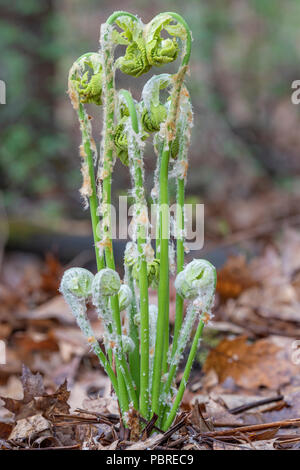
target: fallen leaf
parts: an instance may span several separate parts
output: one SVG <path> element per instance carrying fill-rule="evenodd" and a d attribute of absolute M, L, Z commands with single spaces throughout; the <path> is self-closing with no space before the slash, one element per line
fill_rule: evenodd
<path fill-rule="evenodd" d="M 119 411 L 118 404 L 117 400 L 112 398 L 113 397 L 101 397 L 103 398 L 95 399 L 86 399 L 84 400 L 82 405 L 83 409 L 87 410 L 88 411 L 94 411 L 98 413 L 107 414 L 114 414 L 119 415 Z"/>
<path fill-rule="evenodd" d="M 240 255 L 241 256 L 232 257 L 234 256 L 229 257 L 225 265 L 218 271 L 217 280 L 217 285 L 216 290 L 220 295 L 223 299 L 232 298 L 236 298 L 245 290 L 257 284 L 257 281 L 253 277 L 251 272 L 247 264 L 244 256 Z"/>
<path fill-rule="evenodd" d="M 26 404 L 30 402 L 34 397 L 41 396 L 43 395 L 45 391 L 44 389 L 43 380 L 42 376 L 38 373 L 34 375 L 27 366 L 23 365 L 22 372 L 21 380 L 23 388 L 24 397 L 23 398 L 23 403 Z"/>
<path fill-rule="evenodd" d="M 16 425 L 9 436 L 8 440 L 16 441 L 20 441 L 29 440 L 33 434 L 38 434 L 46 430 L 50 430 L 50 424 L 45 418 L 40 415 L 36 415 L 28 418 L 18 420 Z"/>
<path fill-rule="evenodd" d="M 225 339 L 214 349 L 210 352 L 204 365 L 204 371 L 208 372 L 212 369 L 216 372 L 220 383 L 223 383 L 229 377 L 233 379 L 237 385 L 246 389 L 256 389 L 260 387 L 265 387 L 276 390 L 281 386 L 290 382 L 291 378 L 299 372 L 299 366 L 292 364 L 288 352 L 280 346 L 276 340 L 266 339 L 259 340 L 252 344 L 248 342 L 246 336 L 241 336 L 231 340 Z"/>
<path fill-rule="evenodd" d="M 44 303 L 40 306 L 28 312 L 19 315 L 20 318 L 24 318 L 33 320 L 52 319 L 57 319 L 60 323 L 75 325 L 75 320 L 73 316 L 61 295 L 57 295 L 57 296 L 50 300 Z"/>
<path fill-rule="evenodd" d="M 23 366 L 23 373 L 21 378 L 23 389 L 23 399 L 18 400 L 7 397 L 0 397 L 3 402 L 6 409 L 14 413 L 16 421 L 36 415 L 38 413 L 42 414 L 50 420 L 55 413 L 69 413 L 70 406 L 67 402 L 71 393 L 67 389 L 67 385 L 66 381 L 61 385 L 54 394 L 46 394 L 44 388 L 42 377 L 39 373 L 33 375 L 27 367 Z"/>

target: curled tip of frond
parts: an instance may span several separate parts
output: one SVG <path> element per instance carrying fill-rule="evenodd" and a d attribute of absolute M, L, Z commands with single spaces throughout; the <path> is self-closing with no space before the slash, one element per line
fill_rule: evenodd
<path fill-rule="evenodd" d="M 104 268 L 97 273 L 94 278 L 92 286 L 92 290 L 93 296 L 102 296 L 107 297 L 117 295 L 120 289 L 121 285 L 120 277 L 117 272 L 112 269 L 108 268 Z"/>
<path fill-rule="evenodd" d="M 212 297 L 214 293 L 216 282 L 216 271 L 213 265 L 208 261 L 200 259 L 200 260 L 195 259 L 187 265 L 177 276 L 175 282 L 175 288 L 181 297 L 192 300 L 204 295 L 209 294 L 209 297 Z"/>
<path fill-rule="evenodd" d="M 147 57 L 148 61 L 151 66 L 160 66 L 175 61 L 178 55 L 179 47 L 176 36 L 182 35 L 181 27 L 179 25 L 177 28 L 169 24 L 175 20 L 167 14 L 161 14 L 152 19 L 148 25 L 146 25 L 146 41 Z M 160 32 L 165 29 L 170 35 L 175 37 L 171 38 L 163 39 Z"/>
<path fill-rule="evenodd" d="M 122 311 L 129 307 L 130 303 L 131 304 L 133 297 L 132 291 L 131 290 L 129 286 L 125 284 L 122 284 L 118 293 L 120 311 Z"/>
<path fill-rule="evenodd" d="M 178 155 L 180 146 L 180 137 L 179 133 L 177 133 L 175 138 L 171 143 L 170 147 L 171 157 L 174 159 L 176 159 Z"/>
<path fill-rule="evenodd" d="M 153 289 L 157 289 L 158 288 L 159 280 L 160 264 L 160 260 L 156 258 L 155 258 L 151 261 L 147 262 L 147 273 L 148 285 L 152 287 Z M 139 262 L 135 262 L 133 269 L 133 276 L 137 281 L 139 277 L 139 268 L 140 270 Z"/>
<path fill-rule="evenodd" d="M 181 38 L 184 42 L 186 38 L 186 30 L 176 19 L 167 13 L 163 13 L 153 18 L 149 24 L 144 26 L 142 22 L 134 20 L 129 17 L 122 17 L 115 22 L 123 30 L 121 33 L 117 31 L 113 31 L 113 39 L 116 44 L 128 45 L 124 56 L 118 59 L 117 65 L 123 73 L 137 77 L 149 71 L 152 66 L 160 66 L 175 61 L 178 55 L 179 49 L 177 38 Z M 171 37 L 165 39 L 160 35 L 164 29 Z"/>
<path fill-rule="evenodd" d="M 92 285 L 94 277 L 92 273 L 86 269 L 82 268 L 71 268 L 66 271 L 63 276 L 60 287 L 60 292 L 64 295 L 70 293 L 76 297 L 81 298 L 86 298 L 90 296 L 92 291 Z"/>
<path fill-rule="evenodd" d="M 100 53 L 87 53 L 75 61 L 70 70 L 68 82 L 68 92 L 73 105 L 75 109 L 78 109 L 79 102 L 84 103 L 93 103 L 98 105 L 102 105 L 102 97 L 103 77 L 101 59 Z"/>
<path fill-rule="evenodd" d="M 130 336 L 124 335 L 122 335 L 122 343 L 123 349 L 125 353 L 130 353 L 134 351 L 135 347 L 135 345 L 133 341 Z"/>
<path fill-rule="evenodd" d="M 124 256 L 124 262 L 126 266 L 133 267 L 134 265 L 138 260 L 139 255 L 138 250 L 137 244 L 136 243 L 131 241 L 132 242 L 128 242 L 126 245 Z"/>
<path fill-rule="evenodd" d="M 137 137 L 140 143 L 147 139 L 148 135 L 143 128 L 138 126 L 139 114 L 139 105 L 132 100 L 132 104 L 134 108 L 134 115 L 135 122 L 137 129 L 140 129 L 140 132 L 134 128 L 132 116 L 129 111 L 126 100 L 123 95 L 124 90 L 121 90 L 118 95 L 118 108 L 119 118 L 118 123 L 114 131 L 113 137 L 117 156 L 125 166 L 129 166 L 130 147 L 132 149 L 130 142 Z"/>
<path fill-rule="evenodd" d="M 145 108 L 142 113 L 141 120 L 143 127 L 144 128 L 146 132 L 150 132 L 150 133 L 159 131 L 161 123 L 165 121 L 167 116 L 167 112 L 166 107 L 160 104 L 157 106 L 151 106 L 151 110 L 149 111 Z"/>
<path fill-rule="evenodd" d="M 118 157 L 125 166 L 128 166 L 129 162 L 128 149 L 128 143 L 127 134 L 125 128 L 128 118 L 129 117 L 125 116 L 120 119 L 120 120 L 115 129 L 114 136 L 114 142 L 116 149 L 117 155 Z"/>
<path fill-rule="evenodd" d="M 126 45 L 127 47 L 124 56 L 119 58 L 116 64 L 123 73 L 137 77 L 150 70 L 151 66 L 148 64 L 145 43 L 143 36 L 143 24 L 141 21 L 137 21 L 129 17 L 124 16 L 116 20 L 116 24 L 124 31 L 120 32 L 114 30 L 112 34 L 113 41 L 117 44 Z"/>
<path fill-rule="evenodd" d="M 166 88 L 172 84 L 172 76 L 169 74 L 162 74 L 158 75 L 155 75 L 148 80 L 143 89 L 142 94 L 142 110 L 141 121 L 145 131 L 150 132 L 158 132 L 162 123 L 166 120 L 167 116 L 167 106 L 160 103 L 160 91 Z"/>

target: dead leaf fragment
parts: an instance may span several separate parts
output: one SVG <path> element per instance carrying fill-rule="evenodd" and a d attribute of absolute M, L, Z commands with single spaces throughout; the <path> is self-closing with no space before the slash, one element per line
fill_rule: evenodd
<path fill-rule="evenodd" d="M 261 339 L 252 344 L 247 342 L 246 336 L 241 336 L 231 340 L 225 339 L 214 349 L 210 352 L 204 365 L 204 371 L 207 372 L 213 369 L 217 374 L 220 383 L 222 383 L 228 378 L 232 378 L 238 386 L 242 387 L 249 390 L 264 387 L 277 390 L 281 385 L 287 384 L 295 374 L 299 373 L 299 368 L 292 363 L 286 349 L 280 346 L 277 341 L 269 339 Z"/>
<path fill-rule="evenodd" d="M 257 282 L 252 275 L 251 271 L 247 265 L 246 260 L 244 256 L 243 255 L 232 257 L 234 256 L 229 257 L 222 269 L 218 271 L 217 282 L 217 287 L 216 289 L 220 296 L 225 299 L 230 298 L 236 298 L 245 290 L 257 284 Z"/>
<path fill-rule="evenodd" d="M 36 415 L 28 418 L 18 420 L 16 425 L 9 436 L 8 440 L 16 441 L 20 441 L 29 440 L 33 434 L 38 434 L 49 429 L 50 429 L 50 424 L 45 418 L 40 415 Z"/>

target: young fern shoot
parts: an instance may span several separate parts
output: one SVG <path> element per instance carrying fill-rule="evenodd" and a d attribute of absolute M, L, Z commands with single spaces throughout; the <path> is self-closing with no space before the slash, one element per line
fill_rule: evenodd
<path fill-rule="evenodd" d="M 97 212 L 97 200 L 94 167 L 97 161 L 97 148 L 94 140 L 92 136 L 92 129 L 89 117 L 84 106 L 85 103 L 93 103 L 97 105 L 102 105 L 102 73 L 101 56 L 96 53 L 86 53 L 77 59 L 72 66 L 69 72 L 68 87 L 68 93 L 73 107 L 77 113 L 81 131 L 82 138 L 82 142 L 80 146 L 80 154 L 82 158 L 82 163 L 81 170 L 83 178 L 83 183 L 80 192 L 85 202 L 87 208 L 89 200 L 91 218 L 94 240 L 97 265 L 98 271 L 104 267 L 104 260 L 98 251 L 97 244 L 101 241 L 97 232 L 97 227 L 99 223 L 99 218 Z"/>
<path fill-rule="evenodd" d="M 62 279 L 60 289 L 82 332 L 109 377 L 118 400 L 124 426 L 128 428 L 132 410 L 141 414 L 140 424 L 156 415 L 161 429 L 166 430 L 171 426 L 178 411 L 196 354 L 204 325 L 209 319 L 215 291 L 216 275 L 214 267 L 206 260 L 195 260 L 184 267 L 185 222 L 184 217 L 184 194 L 188 164 L 188 149 L 190 141 L 193 116 L 189 94 L 184 83 L 191 51 L 191 33 L 187 24 L 180 15 L 170 12 L 159 14 L 146 25 L 133 14 L 119 11 L 112 14 L 100 29 L 100 52 L 83 54 L 72 66 L 69 75 L 69 95 L 78 116 L 82 138 L 81 147 L 83 184 L 81 193 L 90 208 L 96 255 L 97 271 L 95 275 L 83 268 L 73 268 L 66 271 Z M 132 239 L 127 244 L 124 256 L 125 275 L 123 282 L 115 268 L 112 235 L 112 216 L 111 211 L 113 170 L 117 157 L 130 172 L 132 186 L 130 193 L 134 200 L 134 213 L 131 225 Z M 177 183 L 176 241 L 177 273 L 175 284 L 176 292 L 176 314 L 173 343 L 170 344 L 169 299 L 169 283 L 172 272 L 174 246 L 170 241 L 169 178 L 175 178 Z M 144 177 L 144 142 L 152 134 L 157 163 L 152 198 L 157 207 L 157 237 L 155 250 L 151 246 L 149 214 Z M 115 70 L 136 78 L 156 67 L 162 67 L 175 61 L 181 54 L 181 63 L 176 73 L 153 75 L 143 88 L 140 101 L 134 100 L 128 90 L 116 90 Z M 91 121 L 85 107 L 88 102 L 103 107 L 103 125 L 99 159 L 92 135 Z M 87 301 L 92 301 L 99 319 L 103 324 L 103 347 L 99 344 L 87 316 Z M 175 380 L 181 359 L 191 340 L 192 344 L 179 388 L 176 391 Z M 158 290 L 158 305 L 149 305 L 149 288 Z M 114 52 L 118 45 L 126 46 L 125 53 L 115 61 Z M 168 90 L 167 100 L 162 103 L 161 90 Z M 188 305 L 184 319 L 184 299 Z"/>

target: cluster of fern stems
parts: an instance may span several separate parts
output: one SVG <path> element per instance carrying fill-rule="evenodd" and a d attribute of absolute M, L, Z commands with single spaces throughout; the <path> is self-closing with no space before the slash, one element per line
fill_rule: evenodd
<path fill-rule="evenodd" d="M 170 12 L 159 14 L 146 25 L 134 15 L 121 11 L 111 15 L 101 27 L 99 52 L 85 54 L 75 61 L 69 73 L 69 96 L 78 115 L 82 137 L 81 151 L 83 182 L 81 193 L 90 210 L 98 271 L 95 275 L 83 268 L 72 268 L 65 272 L 60 289 L 72 311 L 80 328 L 110 379 L 118 401 L 124 425 L 129 426 L 130 414 L 134 409 L 147 421 L 155 415 L 159 428 L 166 430 L 171 426 L 178 412 L 196 354 L 204 325 L 209 320 L 216 280 L 215 268 L 206 260 L 195 260 L 184 266 L 185 241 L 184 196 L 188 164 L 187 159 L 193 116 L 189 94 L 184 82 L 191 51 L 191 33 L 187 24 L 180 15 Z M 112 236 L 111 195 L 113 169 L 117 157 L 129 168 L 132 182 L 131 194 L 134 199 L 134 210 L 132 240 L 127 243 L 124 258 L 125 275 L 122 281 L 115 269 Z M 117 90 L 115 86 L 115 73 L 117 69 L 136 78 L 154 67 L 174 62 L 181 53 L 181 62 L 177 73 L 153 75 L 144 86 L 139 103 L 134 100 L 129 90 Z M 151 244 L 147 202 L 145 191 L 143 156 L 145 140 L 152 135 L 157 164 L 151 196 L 157 212 L 155 249 Z M 91 120 L 86 109 L 87 102 L 103 108 L 103 127 L 99 157 L 92 133 Z M 173 340 L 170 340 L 169 315 L 169 276 L 176 269 L 176 311 Z M 103 325 L 103 347 L 100 346 L 87 316 L 87 304 L 92 302 Z M 175 178 L 177 187 L 175 224 L 169 214 L 169 180 Z M 192 340 L 179 389 L 175 387 L 176 374 L 184 352 Z M 149 305 L 149 288 L 158 289 L 158 305 Z M 115 60 L 114 53 L 117 44 L 126 46 L 125 54 Z M 166 90 L 168 97 L 162 104 L 161 90 Z M 169 35 L 166 40 L 162 35 L 163 31 Z M 176 248 L 171 235 L 176 239 Z"/>

